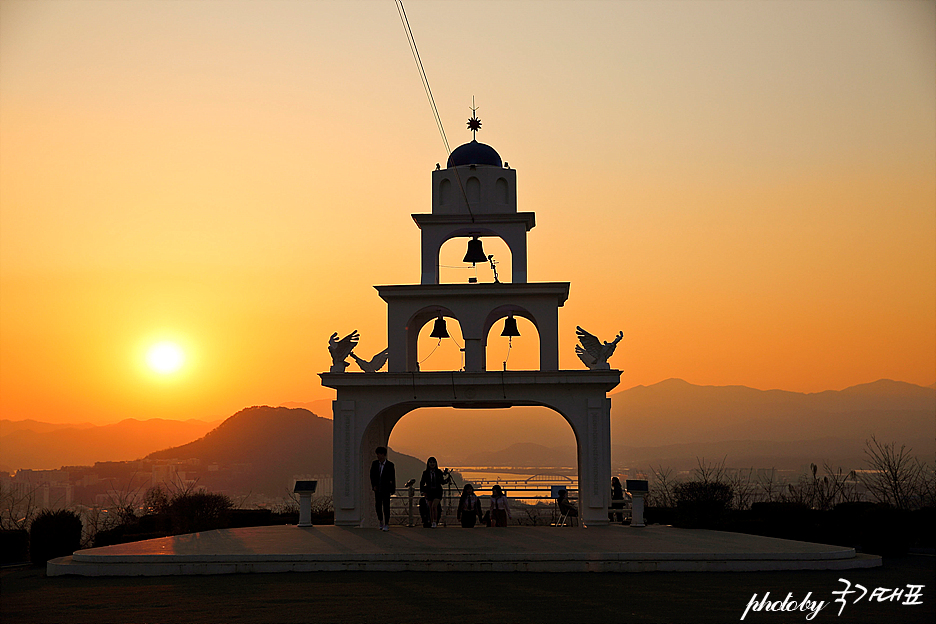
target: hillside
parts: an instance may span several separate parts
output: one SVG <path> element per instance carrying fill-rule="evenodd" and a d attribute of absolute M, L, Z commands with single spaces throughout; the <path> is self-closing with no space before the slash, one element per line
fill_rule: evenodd
<path fill-rule="evenodd" d="M 280 495 L 291 485 L 293 474 L 332 474 L 332 421 L 318 416 L 306 409 L 281 407 L 255 406 L 237 412 L 203 437 L 190 443 L 148 454 L 146 460 L 169 459 L 182 460 L 197 459 L 202 468 L 199 472 L 199 483 L 211 489 L 260 492 L 275 496 Z M 401 483 L 408 478 L 418 476 L 424 468 L 424 462 L 393 452 L 391 458 L 395 462 Z M 212 463 L 221 466 L 235 466 L 235 470 L 214 473 L 205 469 Z"/>

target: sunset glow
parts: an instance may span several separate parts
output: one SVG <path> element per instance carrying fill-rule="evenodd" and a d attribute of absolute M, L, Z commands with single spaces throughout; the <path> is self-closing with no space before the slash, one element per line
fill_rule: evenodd
<path fill-rule="evenodd" d="M 373 285 L 419 283 L 419 232 L 410 215 L 431 210 L 431 171 L 447 157 L 393 2 L 66 2 L 6 0 L 0 6 L 0 418 L 106 423 L 128 418 L 221 418 L 248 406 L 332 399 L 316 374 L 329 369 L 328 335 L 360 330 L 359 355 L 369 357 L 387 347 L 386 307 Z M 619 390 L 678 377 L 693 383 L 818 392 L 889 378 L 928 386 L 936 381 L 936 8 L 933 2 L 497 2 L 477 5 L 467 28 L 462 4 L 411 1 L 405 6 L 451 147 L 470 141 L 472 95 L 483 123 L 476 140 L 493 146 L 517 173 L 518 210 L 537 214 L 528 238 L 529 281 L 570 281 L 570 297 L 559 313 L 560 367 L 582 369 L 574 352 L 576 324 L 606 340 L 625 333 L 610 364 L 624 371 Z M 534 326 L 521 322 L 519 339 L 490 335 L 489 369 L 535 368 L 539 343 Z M 452 319 L 452 341 L 418 340 L 426 371 L 461 367 L 461 331 Z M 462 267 L 463 239 L 442 247 L 443 282 L 493 281 L 490 266 Z M 483 240 L 504 282 L 511 279 L 509 249 L 499 240 Z"/>

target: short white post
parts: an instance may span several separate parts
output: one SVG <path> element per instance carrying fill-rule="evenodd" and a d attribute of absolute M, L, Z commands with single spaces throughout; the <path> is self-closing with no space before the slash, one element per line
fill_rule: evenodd
<path fill-rule="evenodd" d="M 300 510 L 298 527 L 308 527 L 312 526 L 311 517 L 311 510 L 312 492 L 303 492 L 299 494 L 299 506 Z"/>
<path fill-rule="evenodd" d="M 311 508 L 312 494 L 316 491 L 317 481 L 313 480 L 296 480 L 293 492 L 299 495 L 299 520 L 298 527 L 313 527 L 311 519 Z"/>
<path fill-rule="evenodd" d="M 643 527 L 645 526 L 643 514 L 644 512 L 644 493 L 640 492 L 636 492 L 632 494 L 632 514 L 631 527 Z"/>
<path fill-rule="evenodd" d="M 648 480 L 626 480 L 626 489 L 632 496 L 632 512 L 631 527 L 645 527 L 644 518 L 644 497 L 648 492 Z"/>

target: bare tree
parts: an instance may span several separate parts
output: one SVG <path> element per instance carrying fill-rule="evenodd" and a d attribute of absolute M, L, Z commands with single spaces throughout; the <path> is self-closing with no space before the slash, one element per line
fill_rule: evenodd
<path fill-rule="evenodd" d="M 815 488 L 813 484 L 806 475 L 801 475 L 796 483 L 789 483 L 784 491 L 782 489 L 779 498 L 781 502 L 797 504 L 812 508 L 815 501 Z"/>
<path fill-rule="evenodd" d="M 857 477 L 854 470 L 844 474 L 841 467 L 834 471 L 828 462 L 823 462 L 823 469 L 825 473 L 820 479 L 817 475 L 817 468 L 815 464 L 811 465 L 813 476 L 813 485 L 815 493 L 813 507 L 820 510 L 828 510 L 840 503 L 847 502 L 856 502 L 860 500 L 860 494 L 857 490 Z"/>
<path fill-rule="evenodd" d="M 774 502 L 780 500 L 783 496 L 782 484 L 777 480 L 775 470 L 772 469 L 758 475 L 756 485 L 759 493 L 756 497 L 759 502 Z"/>
<path fill-rule="evenodd" d="M 28 529 L 32 521 L 38 514 L 40 510 L 37 500 L 39 487 L 27 483 L 25 488 L 18 488 L 13 484 L 0 482 L 0 528 L 7 530 L 17 530 Z"/>
<path fill-rule="evenodd" d="M 725 466 L 727 455 L 720 462 L 710 464 L 705 462 L 704 458 L 697 458 L 697 467 L 693 470 L 697 481 L 704 483 L 722 483 L 726 482 L 726 471 Z"/>
<path fill-rule="evenodd" d="M 896 443 L 881 443 L 873 434 L 870 440 L 866 441 L 865 455 L 869 470 L 862 474 L 862 482 L 877 502 L 889 504 L 898 509 L 906 510 L 922 506 L 927 488 L 927 468 L 911 455 L 911 450 L 902 444 L 898 450 Z"/>
<path fill-rule="evenodd" d="M 725 478 L 726 482 L 732 487 L 734 498 L 732 504 L 734 509 L 741 510 L 749 509 L 751 504 L 754 500 L 756 492 L 756 488 L 754 480 L 754 469 L 750 468 L 746 471 L 742 470 L 738 470 L 733 473 L 726 473 Z"/>
<path fill-rule="evenodd" d="M 659 466 L 655 468 L 651 466 L 652 479 L 653 483 L 648 495 L 647 506 L 675 508 L 675 498 L 673 493 L 673 489 L 677 483 L 671 468 Z"/>

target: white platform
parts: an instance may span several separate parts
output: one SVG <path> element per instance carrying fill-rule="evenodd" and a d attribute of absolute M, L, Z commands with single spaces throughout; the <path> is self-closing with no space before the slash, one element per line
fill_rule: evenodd
<path fill-rule="evenodd" d="M 617 525 L 582 529 L 569 527 L 447 528 L 429 529 L 397 527 L 386 533 L 378 530 L 330 526 L 299 528 L 295 526 L 256 527 L 220 530 L 77 551 L 74 555 L 48 561 L 47 575 L 120 576 L 143 576 L 326 571 L 440 571 L 619 572 L 812 570 L 880 567 L 880 557 L 855 554 L 855 549 L 719 531 L 678 529 L 666 526 L 635 528 Z"/>

